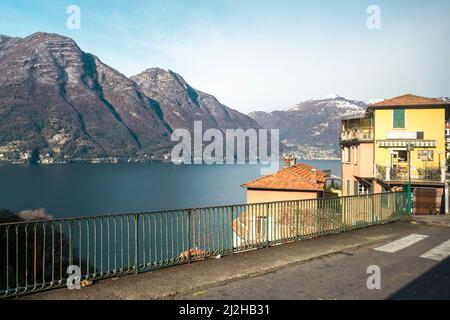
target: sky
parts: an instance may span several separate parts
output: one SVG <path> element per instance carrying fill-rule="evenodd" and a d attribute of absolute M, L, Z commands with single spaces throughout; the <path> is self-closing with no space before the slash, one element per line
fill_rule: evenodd
<path fill-rule="evenodd" d="M 83 51 L 95 54 L 104 62 L 128 76 L 136 74 L 150 67 L 159 67 L 175 71 L 196 89 L 215 95 L 222 103 L 245 113 L 257 110 L 268 111 L 288 108 L 305 99 L 336 94 L 353 99 L 366 101 L 410 93 L 433 97 L 450 96 L 450 1 L 446 0 L 313 0 L 109 0 L 0 0 L 0 34 L 23 37 L 38 31 L 58 33 L 73 38 Z M 69 29 L 66 23 L 71 14 L 66 11 L 71 4 L 80 7 L 80 29 Z M 379 15 L 368 9 L 372 5 L 379 7 Z"/>

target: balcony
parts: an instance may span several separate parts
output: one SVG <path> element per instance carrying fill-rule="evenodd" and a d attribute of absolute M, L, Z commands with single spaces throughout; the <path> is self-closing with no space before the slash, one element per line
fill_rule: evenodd
<path fill-rule="evenodd" d="M 445 168 L 441 168 L 437 166 L 429 166 L 417 167 L 411 166 L 411 182 L 445 182 Z M 408 182 L 409 177 L 408 172 L 408 166 L 400 166 L 392 167 L 386 166 L 376 165 L 376 177 L 381 180 L 388 182 Z"/>
<path fill-rule="evenodd" d="M 346 129 L 341 132 L 341 135 L 340 140 L 341 144 L 350 142 L 355 141 L 373 141 L 374 139 L 374 128 L 372 127 L 362 127 L 360 128 Z"/>

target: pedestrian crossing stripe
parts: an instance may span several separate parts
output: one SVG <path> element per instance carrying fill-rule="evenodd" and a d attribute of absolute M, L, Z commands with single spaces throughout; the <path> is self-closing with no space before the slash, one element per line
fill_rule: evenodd
<path fill-rule="evenodd" d="M 440 261 L 441 261 L 450 256 L 450 240 L 447 241 L 432 249 L 419 257 L 429 259 Z"/>
<path fill-rule="evenodd" d="M 412 234 L 408 236 L 407 236 L 395 241 L 389 243 L 383 246 L 374 249 L 374 250 L 379 251 L 391 253 L 394 253 L 401 250 L 406 248 L 428 237 L 428 235 Z"/>

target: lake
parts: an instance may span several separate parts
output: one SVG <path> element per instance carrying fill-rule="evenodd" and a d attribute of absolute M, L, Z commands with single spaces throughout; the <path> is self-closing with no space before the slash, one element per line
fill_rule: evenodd
<path fill-rule="evenodd" d="M 234 204 L 246 203 L 245 190 L 239 185 L 260 176 L 260 169 L 258 165 L 184 165 L 178 166 L 171 163 L 149 163 L 127 164 L 62 164 L 43 166 L 0 165 L 0 207 L 17 211 L 29 209 L 45 208 L 47 212 L 56 218 L 63 217 L 88 216 L 101 214 L 137 212 Z M 316 161 L 302 161 L 322 170 L 331 169 L 334 175 L 340 176 L 340 161 L 314 160 Z"/>

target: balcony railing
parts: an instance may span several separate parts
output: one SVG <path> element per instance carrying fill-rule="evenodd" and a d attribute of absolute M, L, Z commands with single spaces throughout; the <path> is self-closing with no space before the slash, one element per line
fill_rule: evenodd
<path fill-rule="evenodd" d="M 373 140 L 374 138 L 374 128 L 370 127 L 363 127 L 365 128 L 361 128 L 347 129 L 341 132 L 341 141 L 358 140 Z"/>
<path fill-rule="evenodd" d="M 429 166 L 417 167 L 411 166 L 411 181 L 436 182 L 443 182 L 443 177 L 446 178 L 442 174 L 442 169 L 437 166 Z M 389 181 L 402 181 L 407 182 L 409 179 L 408 166 L 401 166 L 393 167 L 377 165 L 376 168 L 376 174 L 377 178 L 382 180 Z"/>

